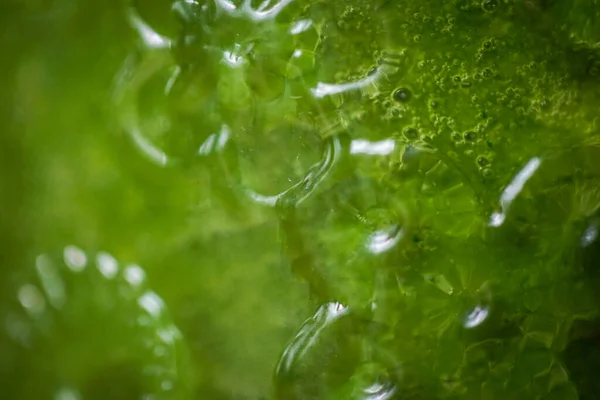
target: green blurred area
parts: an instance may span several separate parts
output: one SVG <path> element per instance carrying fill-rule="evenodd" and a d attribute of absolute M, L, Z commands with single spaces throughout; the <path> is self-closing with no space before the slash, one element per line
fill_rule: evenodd
<path fill-rule="evenodd" d="M 598 391 L 593 375 L 598 363 L 599 274 L 600 140 L 597 121 L 600 102 L 600 6 L 595 0 L 313 1 L 254 2 L 200 1 L 4 1 L 0 8 L 0 87 L 0 381 L 6 399 L 285 399 L 592 399 Z M 536 166 L 508 203 L 507 190 L 531 164 Z M 497 227 L 490 222 L 498 212 L 505 218 Z"/>

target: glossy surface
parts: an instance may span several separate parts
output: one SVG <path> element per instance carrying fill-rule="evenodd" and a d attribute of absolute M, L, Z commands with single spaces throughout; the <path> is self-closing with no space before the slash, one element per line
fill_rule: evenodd
<path fill-rule="evenodd" d="M 91 2 L 65 0 L 17 2 L 10 0 L 0 6 L 0 41 L 7 57 L 0 67 L 1 80 L 0 265 L 0 380 L 4 394 L 10 399 L 363 399 L 593 399 L 600 390 L 595 376 L 600 360 L 599 270 L 600 146 L 597 111 L 600 104 L 600 7 L 594 0 L 544 1 L 499 0 L 411 1 L 179 1 Z"/>

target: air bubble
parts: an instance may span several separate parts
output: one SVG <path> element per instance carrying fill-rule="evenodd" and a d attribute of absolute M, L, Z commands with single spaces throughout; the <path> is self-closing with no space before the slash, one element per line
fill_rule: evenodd
<path fill-rule="evenodd" d="M 476 133 L 472 131 L 467 131 L 469 132 L 464 133 L 464 139 L 468 141 L 474 141 L 477 139 L 477 135 Z"/>
<path fill-rule="evenodd" d="M 118 262 L 113 256 L 108 253 L 104 252 L 97 253 L 96 261 L 96 265 L 98 269 L 106 278 L 111 279 L 115 277 L 118 271 Z"/>
<path fill-rule="evenodd" d="M 482 3 L 482 7 L 484 11 L 488 12 L 492 12 L 495 11 L 498 5 L 497 1 L 495 0 L 484 0 Z"/>
<path fill-rule="evenodd" d="M 134 286 L 138 286 L 142 283 L 145 278 L 145 274 L 142 268 L 137 265 L 131 265 L 125 268 L 124 275 L 125 279 L 130 285 Z"/>
<path fill-rule="evenodd" d="M 82 250 L 77 247 L 73 245 L 69 245 L 64 248 L 63 255 L 64 261 L 67 266 L 73 271 L 77 272 L 82 271 L 86 267 L 87 263 L 87 259 L 86 255 Z"/>
<path fill-rule="evenodd" d="M 488 165 L 489 164 L 489 160 L 485 157 L 483 156 L 479 156 L 476 161 L 479 166 L 484 167 Z"/>
<path fill-rule="evenodd" d="M 406 88 L 402 87 L 404 88 L 399 88 L 393 92 L 393 99 L 397 101 L 402 103 L 410 101 L 412 94 L 410 90 Z"/>
<path fill-rule="evenodd" d="M 46 304 L 45 299 L 43 295 L 39 289 L 35 286 L 30 284 L 26 284 L 19 289 L 17 297 L 22 306 L 29 312 L 36 314 L 41 314 L 45 310 Z"/>
<path fill-rule="evenodd" d="M 403 130 L 403 134 L 406 139 L 412 140 L 417 138 L 418 134 L 417 130 L 413 128 L 409 127 Z"/>

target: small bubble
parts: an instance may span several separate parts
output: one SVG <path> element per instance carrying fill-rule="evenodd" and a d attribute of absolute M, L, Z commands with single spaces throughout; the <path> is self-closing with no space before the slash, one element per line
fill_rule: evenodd
<path fill-rule="evenodd" d="M 417 130 L 411 127 L 410 127 L 403 129 L 403 134 L 405 138 L 410 140 L 415 139 L 417 138 L 418 134 Z"/>
<path fill-rule="evenodd" d="M 464 133 L 464 139 L 468 141 L 474 141 L 477 139 L 477 135 L 476 133 L 472 131 L 467 131 L 469 132 Z"/>
<path fill-rule="evenodd" d="M 471 99 L 472 102 L 474 103 L 478 103 L 479 101 L 479 99 L 477 95 L 473 95 Z"/>
<path fill-rule="evenodd" d="M 484 11 L 488 12 L 492 12 L 495 11 L 498 5 L 497 1 L 495 0 L 484 0 L 482 3 L 482 7 Z"/>
<path fill-rule="evenodd" d="M 459 134 L 455 132 L 451 134 L 451 138 L 454 142 L 458 142 L 461 141 L 461 135 L 459 135 Z"/>
<path fill-rule="evenodd" d="M 137 265 L 130 265 L 125 269 L 124 274 L 125 280 L 133 286 L 139 286 L 145 278 L 145 274 L 142 268 Z"/>
<path fill-rule="evenodd" d="M 164 303 L 162 299 L 155 293 L 151 291 L 148 291 L 141 296 L 138 300 L 139 306 L 148 312 L 151 316 L 155 317 L 155 318 L 159 316 L 164 308 Z"/>
<path fill-rule="evenodd" d="M 434 100 L 430 102 L 430 107 L 435 109 L 436 108 L 438 107 L 439 103 L 436 101 Z"/>
<path fill-rule="evenodd" d="M 454 76 L 453 78 L 454 82 L 459 83 L 461 82 L 461 77 L 459 76 Z"/>
<path fill-rule="evenodd" d="M 414 36 L 413 39 L 414 42 L 417 43 L 421 42 L 422 37 L 420 36 L 422 35 L 418 35 L 418 34 Z"/>
<path fill-rule="evenodd" d="M 118 262 L 113 256 L 108 253 L 104 252 L 98 252 L 96 259 L 96 264 L 99 271 L 107 278 L 111 279 L 115 277 L 118 271 Z"/>
<path fill-rule="evenodd" d="M 45 298 L 39 289 L 35 286 L 30 284 L 26 284 L 20 288 L 17 295 L 18 299 L 21 304 L 26 310 L 35 314 L 39 314 L 43 312 L 46 306 Z"/>
<path fill-rule="evenodd" d="M 63 254 L 63 258 L 65 263 L 71 270 L 76 272 L 80 271 L 84 269 L 87 263 L 87 259 L 86 255 L 82 250 L 72 244 L 64 248 Z"/>
<path fill-rule="evenodd" d="M 390 109 L 392 110 L 390 111 L 391 115 L 396 117 L 400 115 L 400 111 L 396 108 L 392 108 L 394 109 Z"/>
<path fill-rule="evenodd" d="M 494 177 L 494 173 L 492 169 L 490 168 L 484 168 L 482 172 L 483 177 L 487 179 L 490 179 Z"/>
<path fill-rule="evenodd" d="M 489 40 L 487 40 L 483 42 L 483 47 L 487 49 L 490 49 L 492 46 L 492 42 Z"/>
<path fill-rule="evenodd" d="M 479 166 L 484 167 L 488 165 L 489 163 L 488 159 L 482 156 L 479 156 L 476 161 Z"/>
<path fill-rule="evenodd" d="M 411 99 L 412 95 L 412 94 L 409 89 L 405 88 L 399 88 L 394 91 L 393 96 L 394 100 L 398 101 L 399 102 L 407 102 Z"/>

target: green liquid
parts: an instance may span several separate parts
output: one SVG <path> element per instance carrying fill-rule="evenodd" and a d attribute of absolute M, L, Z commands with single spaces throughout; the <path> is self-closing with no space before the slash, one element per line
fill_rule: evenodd
<path fill-rule="evenodd" d="M 597 122 L 600 103 L 600 7 L 593 0 L 549 1 L 494 0 L 414 1 L 226 1 L 48 2 L 11 0 L 0 8 L 0 41 L 6 57 L 0 69 L 1 90 L 0 256 L 0 380 L 5 397 L 12 399 L 440 399 L 593 399 L 600 390 L 595 375 L 600 362 L 599 254 L 600 144 Z"/>

